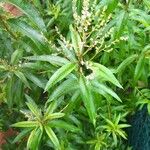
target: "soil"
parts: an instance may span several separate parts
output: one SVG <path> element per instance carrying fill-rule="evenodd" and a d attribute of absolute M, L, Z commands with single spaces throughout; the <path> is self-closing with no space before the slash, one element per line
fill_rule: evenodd
<path fill-rule="evenodd" d="M 6 131 L 7 132 L 1 131 L 0 134 L 0 150 L 1 150 L 2 145 L 6 144 L 6 139 L 17 134 L 17 132 L 15 131 L 11 128 Z"/>

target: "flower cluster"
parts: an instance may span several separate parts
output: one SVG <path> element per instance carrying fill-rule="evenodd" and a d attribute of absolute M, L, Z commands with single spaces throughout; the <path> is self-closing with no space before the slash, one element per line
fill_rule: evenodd
<path fill-rule="evenodd" d="M 88 0 L 83 0 L 82 5 L 82 9 L 80 13 L 79 11 L 78 13 L 76 3 L 77 5 L 77 0 L 72 0 L 72 10 L 73 14 L 74 22 L 73 26 L 75 30 L 81 39 L 80 44 L 79 43 L 80 47 L 82 45 L 83 52 L 82 56 L 86 55 L 87 53 L 91 52 L 94 54 L 92 58 L 90 60 L 94 59 L 101 51 L 111 52 L 112 51 L 115 44 L 118 43 L 123 40 L 124 41 L 128 40 L 127 39 L 127 37 L 121 37 L 117 39 L 113 39 L 115 38 L 112 36 L 115 31 L 114 28 L 114 26 L 110 26 L 109 28 L 109 22 L 110 24 L 112 18 L 112 14 L 107 14 L 107 7 L 104 6 L 103 8 L 97 8 L 97 1 L 92 2 L 92 3 Z M 57 27 L 56 26 L 56 31 L 60 38 L 60 39 L 64 44 L 66 48 L 71 50 L 73 49 L 73 45 L 60 33 Z M 61 50 L 58 48 L 54 48 L 56 49 L 60 52 Z"/>
<path fill-rule="evenodd" d="M 13 72 L 17 70 L 18 70 L 19 66 L 17 65 L 13 65 L 9 64 L 7 60 L 3 59 L 0 58 L 0 69 L 5 70 L 10 70 L 8 71 Z"/>

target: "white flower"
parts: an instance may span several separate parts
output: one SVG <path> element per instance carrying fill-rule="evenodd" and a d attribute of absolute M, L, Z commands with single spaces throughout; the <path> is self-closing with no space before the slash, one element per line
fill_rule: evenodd
<path fill-rule="evenodd" d="M 128 37 L 120 37 L 120 41 L 121 40 L 127 41 L 128 39 Z"/>

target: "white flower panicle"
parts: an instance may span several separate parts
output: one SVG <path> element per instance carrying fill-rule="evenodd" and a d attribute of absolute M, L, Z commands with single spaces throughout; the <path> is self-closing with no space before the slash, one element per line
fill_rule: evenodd
<path fill-rule="evenodd" d="M 129 39 L 128 38 L 123 36 L 117 39 L 114 39 L 113 34 L 115 31 L 115 27 L 113 26 L 108 26 L 112 19 L 112 14 L 107 14 L 107 8 L 106 6 L 102 7 L 99 7 L 98 2 L 99 4 L 98 0 L 93 0 L 93 2 L 92 2 L 89 0 L 83 0 L 82 3 L 82 8 L 81 12 L 78 12 L 77 5 L 77 0 L 72 0 L 72 9 L 74 21 L 73 23 L 73 27 L 79 36 L 80 38 L 78 45 L 80 45 L 82 47 L 83 51 L 82 57 L 88 53 L 91 50 L 94 56 L 91 59 L 91 60 L 95 58 L 101 51 L 109 52 L 113 51 L 114 45 L 121 41 L 125 41 Z M 66 40 L 66 38 L 59 32 L 58 28 L 56 28 L 56 32 L 57 32 L 60 38 L 60 39 L 69 50 L 74 50 L 73 43 L 70 41 Z"/>

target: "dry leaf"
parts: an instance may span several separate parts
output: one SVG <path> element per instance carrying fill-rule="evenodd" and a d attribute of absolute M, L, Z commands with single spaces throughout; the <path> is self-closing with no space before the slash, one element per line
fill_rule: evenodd
<path fill-rule="evenodd" d="M 9 13 L 15 17 L 18 17 L 23 15 L 23 12 L 15 6 L 11 4 L 7 3 L 1 3 L 1 5 L 5 11 Z"/>

